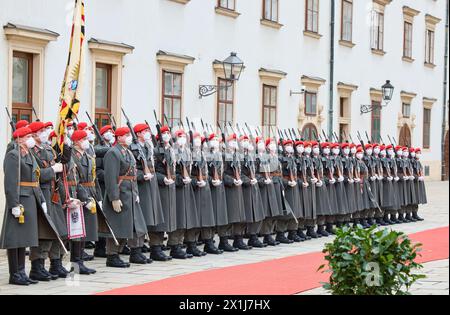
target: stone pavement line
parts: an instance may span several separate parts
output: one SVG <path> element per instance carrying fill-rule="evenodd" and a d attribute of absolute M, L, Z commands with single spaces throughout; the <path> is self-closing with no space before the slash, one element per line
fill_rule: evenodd
<path fill-rule="evenodd" d="M 79 282 L 74 282 L 59 280 L 27 287 L 15 287 L 8 285 L 8 269 L 5 251 L 0 251 L 0 295 L 7 294 L 92 294 L 118 288 L 146 283 L 172 277 L 178 275 L 211 269 L 265 261 L 308 253 L 321 251 L 325 243 L 330 242 L 331 238 L 322 239 L 290 245 L 282 245 L 274 248 L 256 249 L 246 252 L 241 252 L 217 256 L 209 255 L 199 259 L 193 259 L 185 261 L 174 261 L 167 263 L 155 262 L 148 266 L 133 266 L 125 271 L 106 268 L 104 259 L 97 259 L 87 264 L 97 270 L 97 274 L 89 276 L 81 276 Z M 428 205 L 421 206 L 420 213 L 426 220 L 420 223 L 406 224 L 393 227 L 408 234 L 449 225 L 449 197 L 448 192 L 449 182 L 427 182 Z M 26 269 L 30 268 L 28 261 Z M 70 264 L 66 258 L 66 264 Z"/>

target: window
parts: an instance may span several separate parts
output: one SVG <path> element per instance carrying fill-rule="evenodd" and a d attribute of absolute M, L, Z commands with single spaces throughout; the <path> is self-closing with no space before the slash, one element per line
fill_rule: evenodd
<path fill-rule="evenodd" d="M 402 114 L 404 118 L 410 118 L 411 106 L 411 105 L 412 104 L 408 103 L 403 102 L 402 105 Z"/>
<path fill-rule="evenodd" d="M 319 0 L 306 0 L 306 16 L 305 20 L 306 22 L 305 27 L 306 31 L 317 33 L 318 33 L 318 27 L 319 7 Z"/>
<path fill-rule="evenodd" d="M 13 121 L 24 120 L 32 121 L 32 114 L 33 70 L 33 56 L 32 54 L 13 51 L 13 67 L 12 90 L 12 117 Z"/>
<path fill-rule="evenodd" d="M 404 43 L 403 56 L 407 58 L 412 58 L 412 34 L 413 30 L 412 23 L 406 22 L 404 22 Z"/>
<path fill-rule="evenodd" d="M 277 124 L 277 86 L 263 85 L 263 115 L 262 119 L 263 131 L 264 135 L 268 136 L 271 135 L 271 127 L 275 127 Z"/>
<path fill-rule="evenodd" d="M 342 97 L 340 99 L 340 116 L 341 118 L 345 117 L 345 103 L 346 99 Z"/>
<path fill-rule="evenodd" d="M 381 52 L 384 48 L 384 14 L 380 12 L 376 11 L 372 11 L 371 32 L 371 48 L 375 50 L 380 50 Z"/>
<path fill-rule="evenodd" d="M 230 10 L 234 11 L 235 9 L 235 0 L 218 0 L 218 7 L 221 8 Z"/>
<path fill-rule="evenodd" d="M 425 108 L 424 107 L 423 122 L 423 148 L 428 149 L 430 148 L 430 137 L 431 117 L 431 109 Z"/>
<path fill-rule="evenodd" d="M 217 105 L 218 109 L 217 111 L 218 115 L 217 120 L 221 127 L 229 123 L 233 123 L 234 119 L 233 120 L 234 102 L 234 86 L 232 81 L 227 80 L 219 78 L 218 81 L 219 92 L 218 93 L 218 103 Z"/>
<path fill-rule="evenodd" d="M 95 123 L 99 129 L 106 125 L 110 124 L 111 107 L 112 73 L 112 65 L 105 64 L 101 63 L 96 63 L 96 67 L 95 94 Z"/>
<path fill-rule="evenodd" d="M 341 27 L 341 40 L 352 42 L 352 36 L 353 16 L 353 5 L 352 1 L 346 0 L 342 0 L 342 6 Z"/>
<path fill-rule="evenodd" d="M 434 64 L 434 44 L 435 34 L 433 30 L 429 30 L 429 28 L 426 32 L 426 44 L 425 59 L 425 63 L 430 64 Z"/>
<path fill-rule="evenodd" d="M 263 19 L 268 20 L 275 22 L 278 22 L 278 9 L 279 1 L 277 0 L 263 0 Z"/>
<path fill-rule="evenodd" d="M 312 124 L 308 124 L 303 128 L 302 133 L 302 139 L 304 139 L 306 141 L 316 140 L 317 138 L 317 131 L 316 127 Z"/>
<path fill-rule="evenodd" d="M 316 115 L 317 111 L 317 94 L 312 92 L 306 92 L 305 95 L 305 114 L 308 115 Z"/>
<path fill-rule="evenodd" d="M 177 123 L 181 122 L 181 113 L 182 91 L 182 74 L 173 72 L 163 71 L 163 87 L 162 85 L 163 93 L 163 116 L 161 121 L 165 121 L 164 116 L 166 114 L 170 126 L 173 127 Z"/>
<path fill-rule="evenodd" d="M 373 110 L 371 114 L 371 138 L 372 138 L 374 142 L 378 143 L 380 142 L 381 134 L 381 103 L 376 101 L 372 101 Z"/>

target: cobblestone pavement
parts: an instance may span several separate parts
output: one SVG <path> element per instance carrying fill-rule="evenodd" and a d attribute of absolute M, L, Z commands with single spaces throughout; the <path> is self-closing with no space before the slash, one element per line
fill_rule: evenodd
<path fill-rule="evenodd" d="M 116 288 L 146 283 L 188 273 L 243 264 L 253 263 L 307 253 L 321 251 L 325 242 L 330 242 L 331 238 L 323 238 L 303 243 L 288 245 L 281 245 L 273 248 L 257 249 L 246 252 L 229 253 L 217 256 L 211 255 L 202 258 L 192 259 L 184 261 L 176 260 L 166 263 L 155 262 L 151 265 L 141 266 L 134 266 L 125 270 L 106 268 L 104 259 L 97 259 L 86 264 L 98 271 L 95 275 L 78 277 L 74 279 L 54 281 L 26 287 L 8 286 L 8 269 L 5 251 L 0 251 L 0 294 L 69 294 L 82 295 L 105 291 Z M 449 225 L 449 197 L 448 192 L 449 186 L 448 182 L 428 182 L 427 187 L 429 204 L 421 207 L 420 213 L 426 220 L 422 222 L 395 226 L 395 229 L 399 229 L 408 234 Z M 448 260 L 441 262 L 426 263 L 426 271 L 429 277 L 416 285 L 413 289 L 413 294 L 448 294 Z M 27 271 L 30 267 L 27 262 Z M 67 267 L 70 262 L 66 261 Z M 322 293 L 319 288 L 318 293 Z"/>

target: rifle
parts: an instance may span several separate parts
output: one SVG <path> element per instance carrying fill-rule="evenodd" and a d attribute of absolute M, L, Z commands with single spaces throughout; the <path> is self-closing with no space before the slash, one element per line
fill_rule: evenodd
<path fill-rule="evenodd" d="M 36 118 L 36 121 L 39 122 L 40 122 L 40 120 L 35 109 L 33 105 L 31 106 L 32 108 L 32 110 Z"/>
<path fill-rule="evenodd" d="M 370 140 L 368 134 L 366 130 L 365 133 L 367 139 L 367 143 L 370 144 L 374 141 L 372 141 Z"/>
<path fill-rule="evenodd" d="M 16 130 L 16 129 L 14 121 L 13 121 L 9 111 L 8 107 L 5 107 L 5 109 L 7 113 L 7 115 L 9 119 L 9 123 L 11 127 L 13 134 Z"/>
<path fill-rule="evenodd" d="M 106 144 L 105 140 L 104 140 L 99 131 L 97 126 L 92 120 L 88 112 L 86 110 L 86 114 L 90 123 L 91 123 L 92 127 L 100 145 L 103 146 L 107 145 Z"/>
<path fill-rule="evenodd" d="M 152 141 L 152 142 L 155 148 L 157 145 L 157 141 L 155 136 L 152 130 L 150 125 L 146 119 L 145 122 L 145 123 L 148 127 L 151 133 Z"/>
<path fill-rule="evenodd" d="M 327 143 L 329 140 L 329 139 L 326 134 L 324 130 L 322 128 L 322 133 L 324 137 L 324 139 Z"/>
<path fill-rule="evenodd" d="M 117 128 L 117 126 L 114 116 L 113 116 L 109 113 L 108 112 L 108 116 L 110 120 L 113 131 L 115 131 Z"/>
<path fill-rule="evenodd" d="M 140 144 L 132 126 L 131 122 L 125 112 L 123 108 L 121 108 L 123 114 L 127 122 L 126 123 L 129 129 L 133 139 L 133 142 L 136 146 L 138 150 L 138 160 L 140 160 L 142 164 L 143 168 L 144 174 L 149 174 L 151 173 L 147 163 L 147 159 L 143 152 Z"/>

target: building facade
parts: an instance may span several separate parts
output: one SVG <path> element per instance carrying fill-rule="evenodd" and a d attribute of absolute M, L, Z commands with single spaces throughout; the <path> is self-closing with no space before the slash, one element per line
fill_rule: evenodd
<path fill-rule="evenodd" d="M 423 158 L 429 178 L 440 179 L 441 170 L 445 40 L 446 0 L 440 0 L 204 0 L 85 0 L 86 30 L 87 43 L 83 68 L 83 90 L 81 101 L 80 120 L 86 120 L 86 110 L 101 125 L 108 123 L 111 114 L 119 123 L 124 122 L 120 110 L 122 105 L 134 122 L 146 120 L 154 124 L 153 111 L 161 118 L 165 113 L 172 124 L 188 116 L 215 125 L 229 121 L 259 126 L 267 133 L 274 126 L 297 128 L 307 138 L 332 127 L 336 134 L 356 139 L 357 130 L 365 137 L 365 132 L 376 140 L 380 136 L 387 142 L 387 134 L 398 142 L 424 148 Z M 7 106 L 15 119 L 33 117 L 32 105 L 42 121 L 57 121 L 59 95 L 67 59 L 74 0 L 3 0 L 0 4 L 0 24 L 4 26 L 0 38 L 0 104 Z M 234 50 L 246 65 L 239 80 L 233 84 L 224 80 L 223 69 L 218 61 L 225 59 Z M 0 138 L 0 156 L 2 160 L 11 135 L 6 113 L 3 108 L 0 114 L 2 130 Z M 392 102 L 383 107 L 381 87 L 389 79 L 395 88 Z M 199 98 L 199 85 L 219 85 L 219 93 Z M 361 105 L 374 105 L 373 112 L 361 114 Z"/>

